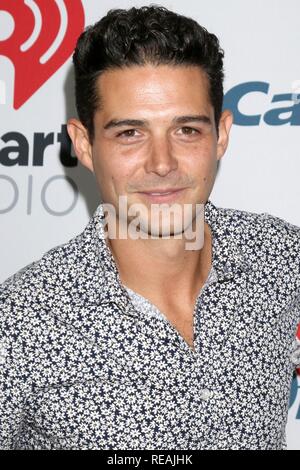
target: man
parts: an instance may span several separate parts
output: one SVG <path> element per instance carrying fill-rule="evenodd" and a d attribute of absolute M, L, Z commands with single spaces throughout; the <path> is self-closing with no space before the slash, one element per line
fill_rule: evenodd
<path fill-rule="evenodd" d="M 0 295 L 1 323 L 1 376 L 0 441 L 2 449 L 280 449 L 285 446 L 285 430 L 292 373 L 298 362 L 295 338 L 300 315 L 300 229 L 275 216 L 216 207 L 209 199 L 215 180 L 218 163 L 226 151 L 233 115 L 227 110 L 222 111 L 223 89 L 223 54 L 217 39 L 194 21 L 157 6 L 112 11 L 80 36 L 74 55 L 78 119 L 69 119 L 68 130 L 79 160 L 95 174 L 102 200 L 83 233 L 61 246 L 55 248 L 4 283 Z M 153 220 L 152 205 L 168 208 L 190 206 L 193 210 L 186 222 L 179 210 L 165 229 L 163 217 Z M 202 231 L 201 245 L 187 249 L 187 227 Z M 135 206 L 142 208 L 134 236 L 129 236 Z M 126 237 L 111 236 L 114 222 L 118 232 L 125 227 Z M 204 204 L 204 222 L 199 229 L 197 222 Z M 108 207 L 115 209 L 108 218 Z"/>

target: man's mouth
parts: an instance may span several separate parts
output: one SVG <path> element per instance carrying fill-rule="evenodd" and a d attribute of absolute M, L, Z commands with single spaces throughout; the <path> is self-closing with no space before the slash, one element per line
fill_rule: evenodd
<path fill-rule="evenodd" d="M 145 196 L 153 202 L 169 202 L 179 197 L 186 188 L 174 188 L 170 189 L 156 189 L 148 191 L 143 192 L 139 192 L 139 194 L 141 194 Z"/>

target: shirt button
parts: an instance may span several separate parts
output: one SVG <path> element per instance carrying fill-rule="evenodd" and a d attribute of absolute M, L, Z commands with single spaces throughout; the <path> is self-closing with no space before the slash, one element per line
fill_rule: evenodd
<path fill-rule="evenodd" d="M 202 389 L 200 392 L 200 398 L 205 401 L 208 401 L 212 396 L 212 392 L 210 390 L 206 389 Z"/>

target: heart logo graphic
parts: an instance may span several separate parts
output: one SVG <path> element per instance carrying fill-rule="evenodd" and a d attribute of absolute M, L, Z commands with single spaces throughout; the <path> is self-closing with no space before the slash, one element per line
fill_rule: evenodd
<path fill-rule="evenodd" d="M 19 109 L 68 59 L 73 52 L 77 39 L 84 27 L 84 11 L 81 0 L 0 0 L 0 11 L 4 11 L 11 15 L 14 24 L 14 28 L 10 37 L 0 41 L 0 54 L 10 59 L 14 65 L 15 71 L 14 96 L 14 109 Z"/>

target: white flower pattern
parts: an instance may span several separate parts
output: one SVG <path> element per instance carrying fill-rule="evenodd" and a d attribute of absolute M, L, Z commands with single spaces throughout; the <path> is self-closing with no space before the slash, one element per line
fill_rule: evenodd
<path fill-rule="evenodd" d="M 300 320 L 300 228 L 270 214 L 259 214 L 233 209 L 217 208 L 209 199 L 205 206 L 205 219 L 213 231 L 213 261 L 210 276 L 198 296 L 194 313 L 194 351 L 179 333 L 160 313 L 141 308 L 121 282 L 114 258 L 104 239 L 103 226 L 103 206 L 99 205 L 84 231 L 63 245 L 54 248 L 4 282 L 0 288 L 0 449 L 158 449 L 162 450 L 225 449 L 282 449 L 285 445 L 285 431 L 292 374 L 299 361 L 299 342 L 295 343 L 296 328 Z"/>

